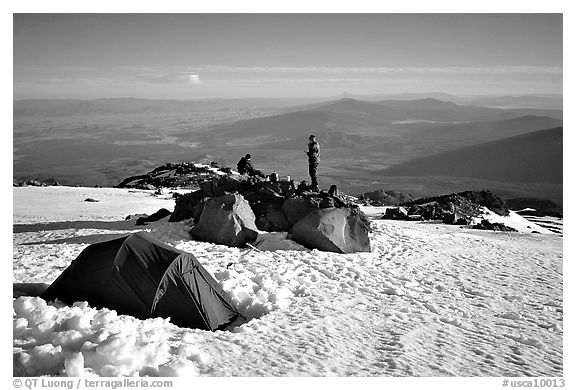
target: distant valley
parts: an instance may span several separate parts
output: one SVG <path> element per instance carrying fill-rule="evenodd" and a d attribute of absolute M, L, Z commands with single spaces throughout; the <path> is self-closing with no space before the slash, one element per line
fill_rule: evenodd
<path fill-rule="evenodd" d="M 256 167 L 267 172 L 276 171 L 280 176 L 289 175 L 298 180 L 307 179 L 307 168 L 304 151 L 308 134 L 316 134 L 322 147 L 319 183 L 326 188 L 333 183 L 351 194 L 378 188 L 411 191 L 419 195 L 466 190 L 484 186 L 506 196 L 539 196 L 562 202 L 562 112 L 552 98 L 518 97 L 518 102 L 542 103 L 513 108 L 495 108 L 416 96 L 412 100 L 404 98 L 362 100 L 348 97 L 322 101 L 317 99 L 245 99 L 189 102 L 135 99 L 103 99 L 95 101 L 64 101 L 50 100 L 16 101 L 14 105 L 14 177 L 53 177 L 63 184 L 114 185 L 127 176 L 138 174 L 169 161 L 213 161 L 233 167 L 243 154 L 251 153 Z M 552 137 L 554 147 L 543 147 L 545 134 Z"/>

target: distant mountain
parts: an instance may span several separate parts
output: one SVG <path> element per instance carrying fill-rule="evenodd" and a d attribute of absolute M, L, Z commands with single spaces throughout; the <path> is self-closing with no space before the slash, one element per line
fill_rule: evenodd
<path fill-rule="evenodd" d="M 541 95 L 523 95 L 521 96 L 506 96 L 484 97 L 471 98 L 468 100 L 470 104 L 492 107 L 507 108 L 532 108 L 541 109 L 562 110 L 563 106 L 563 99 L 562 95 L 549 95 L 545 96 Z"/>
<path fill-rule="evenodd" d="M 380 172 L 384 176 L 445 176 L 478 178 L 490 180 L 532 183 L 545 183 L 562 184 L 563 161 L 562 157 L 563 133 L 563 127 L 536 131 L 521 135 L 446 152 L 429 157 L 416 159 L 391 167 Z"/>
<path fill-rule="evenodd" d="M 557 110 L 517 109 L 505 109 L 456 104 L 451 102 L 430 98 L 411 100 L 392 100 L 366 101 L 349 98 L 343 98 L 333 101 L 316 103 L 286 108 L 282 112 L 313 111 L 329 112 L 335 114 L 354 115 L 380 123 L 390 123 L 398 121 L 408 121 L 425 120 L 429 122 L 464 122 L 498 120 L 510 119 L 527 115 L 550 116 L 562 120 L 562 112 Z"/>
<path fill-rule="evenodd" d="M 518 114 L 517 110 L 524 109 L 522 115 L 535 115 L 550 116 L 561 119 L 562 96 L 519 96 L 466 98 L 440 93 L 424 94 L 374 95 L 353 95 L 343 94 L 347 97 L 335 100 L 317 97 L 313 98 L 249 98 L 227 99 L 174 100 L 126 98 L 109 98 L 88 100 L 70 99 L 33 99 L 17 100 L 13 102 L 13 115 L 17 117 L 21 116 L 44 117 L 87 115 L 101 115 L 135 113 L 179 113 L 239 109 L 254 109 L 261 108 L 276 109 L 282 112 L 306 111 L 319 109 L 324 110 L 333 110 L 348 109 L 355 104 L 365 105 L 368 110 L 371 103 L 377 103 L 387 107 L 390 118 L 401 116 L 406 113 L 398 110 L 448 110 L 452 108 L 462 114 L 466 106 L 471 104 L 485 108 L 514 108 L 513 112 L 507 115 L 505 110 L 499 113 L 505 116 L 499 118 L 509 118 Z M 477 111 L 479 107 L 476 107 L 476 114 L 494 115 L 496 111 Z M 456 120 L 478 120 L 476 115 L 465 119 L 453 119 Z M 471 108 L 467 110 L 468 115 L 472 114 Z M 525 111 L 530 109 L 543 111 Z M 445 117 L 452 117 L 446 113 Z"/>
<path fill-rule="evenodd" d="M 505 112 L 510 112 L 516 115 L 544 116 L 545 116 L 561 120 L 563 119 L 563 111 L 561 110 L 544 109 L 534 108 L 508 108 L 506 109 L 501 109 Z"/>
<path fill-rule="evenodd" d="M 140 113 L 182 113 L 240 109 L 272 108 L 277 109 L 316 101 L 320 99 L 306 98 L 261 98 L 227 99 L 177 100 L 127 98 L 111 98 L 87 100 L 69 99 L 34 99 L 18 100 L 13 102 L 13 113 L 14 117 L 23 116 L 32 116 L 36 117 L 43 116 L 50 117 L 84 115 L 98 115 Z"/>
<path fill-rule="evenodd" d="M 516 111 L 461 105 L 429 98 L 409 101 L 391 100 L 372 102 L 343 98 L 335 101 L 310 104 L 291 108 L 289 112 L 213 126 L 202 134 L 179 135 L 182 141 L 200 141 L 202 145 L 213 147 L 241 146 L 261 148 L 296 149 L 305 145 L 308 135 L 314 133 L 318 138 L 323 148 L 345 147 L 351 149 L 360 149 L 376 152 L 385 146 L 388 154 L 394 149 L 396 154 L 411 153 L 410 158 L 475 144 L 491 141 L 545 128 L 562 126 L 562 121 L 551 117 L 528 116 Z"/>
<path fill-rule="evenodd" d="M 299 106 L 286 108 L 284 112 L 309 111 L 313 110 L 318 111 L 343 112 L 357 112 L 375 114 L 383 117 L 382 119 L 391 120 L 396 120 L 399 114 L 404 118 L 406 113 L 416 110 L 436 111 L 455 107 L 455 103 L 429 98 L 410 100 L 375 100 L 369 101 L 350 98 L 342 98 L 337 100 L 320 102 Z M 389 115 L 384 119 L 383 114 Z M 393 117 L 389 116 L 393 113 Z"/>
<path fill-rule="evenodd" d="M 461 96 L 453 95 L 441 92 L 429 92 L 427 93 L 378 94 L 368 95 L 363 95 L 348 93 L 339 94 L 336 98 L 349 98 L 368 101 L 395 100 L 414 100 L 430 98 L 463 105 L 470 105 L 500 108 L 530 108 L 556 110 L 563 110 L 563 96 L 560 94 L 544 94 L 522 95 L 492 96 Z"/>

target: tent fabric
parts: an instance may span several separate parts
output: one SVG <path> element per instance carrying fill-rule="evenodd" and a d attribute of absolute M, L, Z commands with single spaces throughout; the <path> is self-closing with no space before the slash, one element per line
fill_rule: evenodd
<path fill-rule="evenodd" d="M 193 255 L 169 246 L 144 233 L 140 232 L 122 238 L 90 245 L 73 261 L 41 296 L 44 300 L 51 301 L 58 299 L 69 304 L 79 301 L 86 301 L 93 307 L 103 307 L 142 319 L 158 317 L 170 318 L 171 322 L 179 326 L 209 330 L 223 329 L 241 315 L 233 307 L 228 296 L 218 283 L 204 268 Z"/>

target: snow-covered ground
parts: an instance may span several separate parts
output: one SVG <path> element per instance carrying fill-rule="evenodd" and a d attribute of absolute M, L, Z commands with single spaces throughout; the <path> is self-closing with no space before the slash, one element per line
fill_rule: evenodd
<path fill-rule="evenodd" d="M 40 298 L 23 296 L 13 300 L 13 375 L 186 376 L 562 376 L 565 369 L 563 354 L 563 235 L 547 231 L 514 214 L 509 221 L 546 234 L 481 231 L 430 222 L 394 221 L 375 219 L 384 209 L 365 208 L 373 217 L 372 252 L 346 255 L 316 251 L 253 251 L 188 240 L 186 224 L 161 222 L 139 227 L 124 219 L 128 214 L 151 213 L 162 207 L 173 209 L 174 202 L 169 195 L 155 197 L 152 192 L 101 188 L 25 187 L 13 189 L 13 283 L 51 283 L 88 244 L 141 229 L 178 248 L 193 253 L 230 294 L 235 305 L 250 320 L 231 330 L 212 332 L 179 328 L 164 319 L 140 320 L 80 303 L 70 306 L 43 302 Z M 88 196 L 101 202 L 84 202 Z"/>

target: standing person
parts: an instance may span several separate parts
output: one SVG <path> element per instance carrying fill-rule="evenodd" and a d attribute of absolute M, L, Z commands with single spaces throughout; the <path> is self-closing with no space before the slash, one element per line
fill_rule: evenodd
<path fill-rule="evenodd" d="M 308 157 L 309 167 L 309 173 L 311 180 L 311 189 L 318 190 L 317 171 L 320 159 L 320 146 L 316 139 L 315 135 L 310 135 L 309 140 L 308 146 L 308 150 L 306 153 Z"/>

